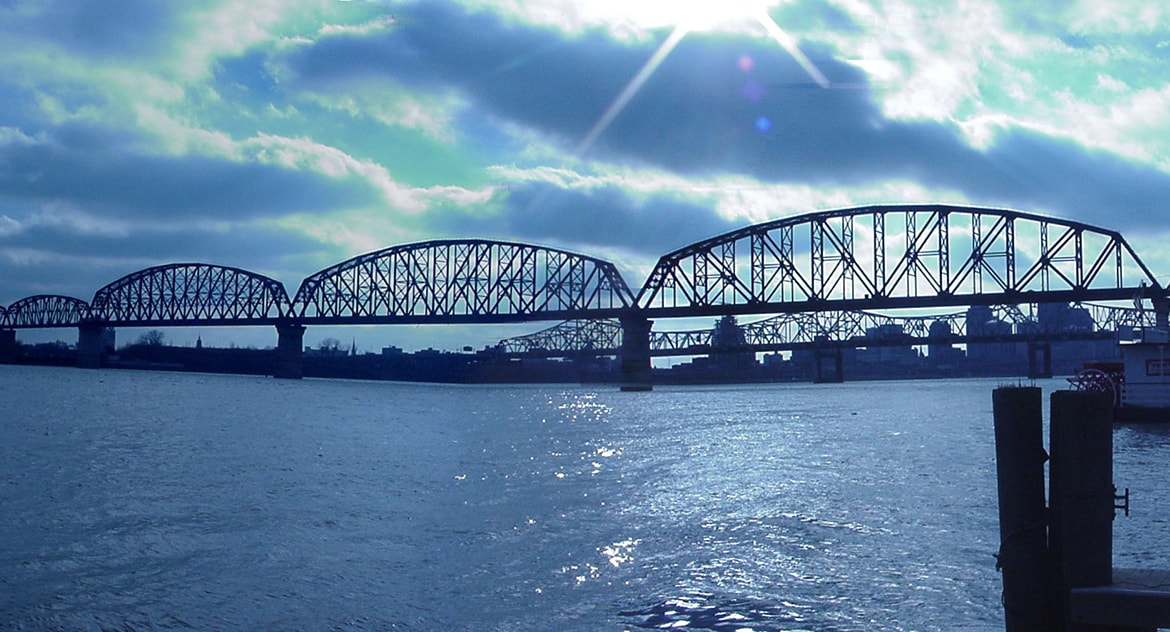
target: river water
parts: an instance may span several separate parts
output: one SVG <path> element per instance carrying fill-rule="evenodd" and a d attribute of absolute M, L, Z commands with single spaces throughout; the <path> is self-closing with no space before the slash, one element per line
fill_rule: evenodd
<path fill-rule="evenodd" d="M 657 388 L 651 393 L 623 393 L 611 386 L 458 386 L 0 366 L 0 629 L 27 630 L 721 630 L 1002 630 L 1001 580 L 993 565 L 998 539 L 991 401 L 994 380 Z M 1114 521 L 1117 565 L 1170 567 L 1170 500 L 1162 482 L 1170 453 L 1170 428 L 1122 427 L 1115 432 L 1115 480 L 1132 491 L 1134 515 Z"/>

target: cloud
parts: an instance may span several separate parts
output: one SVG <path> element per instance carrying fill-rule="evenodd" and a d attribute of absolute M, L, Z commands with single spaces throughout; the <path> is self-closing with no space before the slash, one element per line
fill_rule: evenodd
<path fill-rule="evenodd" d="M 63 2 L 16 1 L 0 7 L 0 15 L 6 25 L 2 30 L 21 39 L 28 37 L 43 41 L 51 41 L 72 52 L 87 57 L 138 57 L 155 53 L 161 48 L 169 44 L 168 35 L 177 24 L 175 6 L 150 0 L 115 0 Z"/>
<path fill-rule="evenodd" d="M 593 146 L 590 158 L 620 163 L 651 165 L 689 176 L 744 175 L 770 183 L 800 183 L 832 187 L 868 187 L 884 181 L 916 181 L 929 188 L 960 192 L 974 203 L 1003 205 L 1077 218 L 1100 218 L 1135 227 L 1156 222 L 1134 204 L 1141 194 L 1162 196 L 1170 186 L 1170 174 L 1051 135 L 1013 125 L 987 137 L 984 146 L 972 147 L 960 125 L 950 121 L 894 119 L 884 113 L 860 68 L 836 58 L 835 50 L 807 41 L 803 48 L 838 89 L 816 88 L 802 68 L 771 40 L 713 33 L 689 35 L 678 45 Z M 373 76 L 389 76 L 406 85 L 434 90 L 459 89 L 473 104 L 504 120 L 538 130 L 568 151 L 580 140 L 654 51 L 658 42 L 619 40 L 596 28 L 569 37 L 554 28 L 528 25 L 488 11 L 470 12 L 451 3 L 435 1 L 404 6 L 399 28 L 368 37 L 349 34 L 324 39 L 289 56 L 284 63 L 299 83 L 343 85 Z M 856 29 L 845 17 L 821 10 L 821 20 Z M 995 12 L 983 11 L 983 30 L 999 28 Z"/>
<path fill-rule="evenodd" d="M 141 225 L 132 223 L 112 226 L 107 222 L 77 215 L 43 213 L 21 223 L 0 215 L 0 304 L 8 304 L 24 296 L 41 293 L 64 294 L 88 300 L 97 289 L 130 272 L 166 263 L 207 263 L 239 267 L 275 277 L 294 290 L 303 277 L 315 272 L 316 258 L 325 245 L 298 232 L 259 223 L 214 223 L 180 226 Z"/>
<path fill-rule="evenodd" d="M 614 249 L 639 254 L 648 260 L 702 239 L 737 228 L 742 224 L 720 218 L 709 206 L 662 194 L 634 197 L 627 190 L 611 184 L 586 188 L 564 188 L 548 182 L 529 182 L 512 186 L 498 201 L 501 210 L 493 213 L 462 213 L 457 209 L 448 209 L 434 220 L 434 226 L 450 234 L 464 236 L 493 236 L 504 239 L 516 239 L 533 243 L 558 244 L 590 255 L 601 249 Z"/>
<path fill-rule="evenodd" d="M 257 162 L 241 162 L 213 156 L 195 155 L 160 155 L 134 149 L 129 134 L 114 130 L 67 124 L 48 137 L 17 139 L 0 145 L 0 199 L 13 203 L 72 206 L 98 212 L 111 218 L 145 220 L 218 218 L 229 219 L 263 217 L 310 209 L 321 211 L 374 202 L 376 194 L 366 181 L 343 173 L 332 174 Z M 273 160 L 287 159 L 282 153 Z"/>

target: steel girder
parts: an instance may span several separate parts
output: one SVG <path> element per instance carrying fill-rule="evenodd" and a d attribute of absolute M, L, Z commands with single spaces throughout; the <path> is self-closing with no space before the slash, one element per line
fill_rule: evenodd
<path fill-rule="evenodd" d="M 393 247 L 355 257 L 314 274 L 303 281 L 293 301 L 298 322 L 306 324 L 385 323 L 484 323 L 573 318 L 585 312 L 598 317 L 616 316 L 634 306 L 634 296 L 613 263 L 564 251 L 518 243 L 470 239 L 430 241 Z"/>
<path fill-rule="evenodd" d="M 89 317 L 90 307 L 86 302 L 72 297 L 59 295 L 35 295 L 18 300 L 5 309 L 0 308 L 0 316 L 4 316 L 0 322 L 6 328 L 50 328 L 77 327 Z"/>
<path fill-rule="evenodd" d="M 684 247 L 660 258 L 636 301 L 649 317 L 885 309 L 1152 298 L 1164 295 L 1154 276 L 1119 233 L 1085 224 L 1007 210 L 935 205 L 861 207 L 808 214 L 751 226 Z"/>
<path fill-rule="evenodd" d="M 284 286 L 276 280 L 241 269 L 204 264 L 184 263 L 153 267 L 129 274 L 105 286 L 95 294 L 91 307 L 93 319 L 105 325 L 146 326 L 219 325 L 266 325 L 286 322 L 291 312 L 291 305 Z"/>

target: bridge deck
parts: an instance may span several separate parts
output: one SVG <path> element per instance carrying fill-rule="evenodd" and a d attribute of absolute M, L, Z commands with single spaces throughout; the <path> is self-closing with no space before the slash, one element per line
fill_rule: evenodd
<path fill-rule="evenodd" d="M 1170 570 L 1114 568 L 1112 585 L 1092 588 L 1075 588 L 1070 591 L 1070 617 L 1072 622 L 1095 625 L 1128 626 L 1142 629 L 1163 628 L 1170 627 Z"/>

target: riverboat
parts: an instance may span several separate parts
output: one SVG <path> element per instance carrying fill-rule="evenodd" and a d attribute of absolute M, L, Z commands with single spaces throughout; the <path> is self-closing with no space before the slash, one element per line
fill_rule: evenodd
<path fill-rule="evenodd" d="M 1121 360 L 1117 361 L 1086 363 L 1082 369 L 1067 379 L 1075 390 L 1094 390 L 1111 394 L 1114 402 L 1114 420 L 1118 422 L 1170 422 L 1170 336 L 1166 330 L 1145 330 L 1140 340 L 1121 342 L 1119 346 Z"/>

